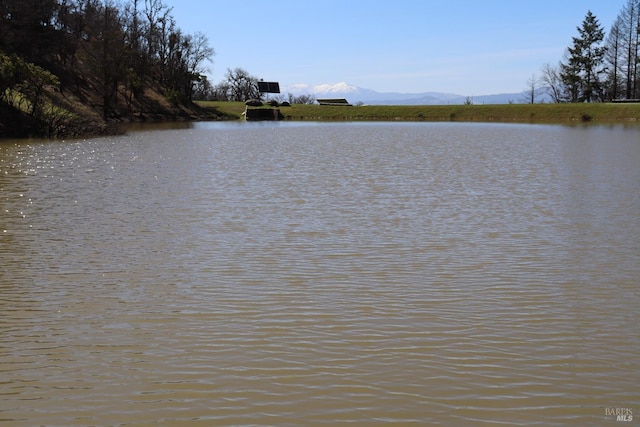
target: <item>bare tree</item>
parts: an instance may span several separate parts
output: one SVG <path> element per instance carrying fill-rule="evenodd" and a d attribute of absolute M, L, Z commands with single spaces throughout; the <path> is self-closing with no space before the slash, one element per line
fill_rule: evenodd
<path fill-rule="evenodd" d="M 213 99 L 214 95 L 214 89 L 208 79 L 206 75 L 201 75 L 199 79 L 195 83 L 194 85 L 192 98 L 196 100 L 209 100 Z"/>
<path fill-rule="evenodd" d="M 303 94 L 296 96 L 290 93 L 288 95 L 289 102 L 292 104 L 314 104 L 316 100 L 315 95 Z"/>
<path fill-rule="evenodd" d="M 230 96 L 231 90 L 229 83 L 225 81 L 215 85 L 212 89 L 211 99 L 219 101 L 229 101 L 231 100 Z"/>
<path fill-rule="evenodd" d="M 621 43 L 622 50 L 621 55 L 621 67 L 626 76 L 625 95 L 627 99 L 634 99 L 640 97 L 638 85 L 638 68 L 640 44 L 640 0 L 628 0 L 621 12 L 619 16 L 620 22 L 620 31 L 622 36 Z"/>
<path fill-rule="evenodd" d="M 260 99 L 260 94 L 257 87 L 258 78 L 251 75 L 245 70 L 239 67 L 232 70 L 228 68 L 225 76 L 228 87 L 230 91 L 228 98 L 235 101 L 244 101 L 255 98 Z"/>
<path fill-rule="evenodd" d="M 527 86 L 526 92 L 527 96 L 527 102 L 531 104 L 535 104 L 536 94 L 538 89 L 538 85 L 540 81 L 536 75 L 535 76 L 535 72 L 526 82 Z"/>
<path fill-rule="evenodd" d="M 167 28 L 172 26 L 173 19 L 170 14 L 172 9 L 164 5 L 161 0 L 144 0 L 144 7 L 143 14 L 146 19 L 145 26 L 146 38 L 145 42 L 147 50 L 148 56 L 152 58 L 156 58 L 160 59 L 160 63 L 164 66 L 164 55 L 163 46 L 166 45 L 167 32 Z"/>
<path fill-rule="evenodd" d="M 194 35 L 185 37 L 182 46 L 182 59 L 186 73 L 187 78 L 185 84 L 186 95 L 191 101 L 191 96 L 195 85 L 200 81 L 204 73 L 208 71 L 203 65 L 205 61 L 210 60 L 214 53 L 214 49 L 209 46 L 208 38 L 202 33 L 195 33 Z"/>
<path fill-rule="evenodd" d="M 104 3 L 98 0 L 86 0 L 83 11 L 85 23 L 86 42 L 82 44 L 82 60 L 95 77 L 95 89 L 102 99 L 102 111 L 105 119 L 113 115 L 117 115 L 117 91 L 119 84 L 124 80 L 126 62 L 125 35 L 123 28 L 123 17 L 116 4 L 111 0 Z"/>
<path fill-rule="evenodd" d="M 563 87 L 561 78 L 559 68 L 548 63 L 546 63 L 541 70 L 542 74 L 540 80 L 544 85 L 548 95 L 552 98 L 553 102 L 557 103 L 562 102 Z"/>
<path fill-rule="evenodd" d="M 606 97 L 610 100 L 618 99 L 621 93 L 621 81 L 622 79 L 620 73 L 620 58 L 622 51 L 622 18 L 619 16 L 612 26 L 606 41 L 607 51 L 605 55 L 605 61 L 609 66 L 607 71 L 608 75 L 607 78 Z"/>

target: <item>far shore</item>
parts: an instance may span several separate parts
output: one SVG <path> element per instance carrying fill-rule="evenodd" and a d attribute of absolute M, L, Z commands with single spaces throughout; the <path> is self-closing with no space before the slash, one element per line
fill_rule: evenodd
<path fill-rule="evenodd" d="M 640 126 L 640 103 L 563 103 L 557 104 L 431 105 L 422 106 L 382 105 L 331 106 L 314 104 L 294 104 L 290 106 L 278 106 L 280 120 L 287 121 L 393 122 L 450 122 L 560 124 L 626 124 L 632 126 Z M 56 137 L 81 137 L 101 135 L 123 132 L 123 124 L 146 123 L 170 123 L 180 121 L 237 121 L 244 120 L 244 112 L 247 107 L 244 102 L 217 101 L 196 101 L 193 109 L 182 115 L 156 114 L 137 115 L 125 120 L 110 121 L 106 123 L 96 120 L 87 119 L 70 128 L 73 132 L 67 135 L 63 134 Z M 38 137 L 30 132 L 25 131 L 25 136 Z M 2 136 L 0 139 L 13 138 L 21 136 Z M 260 108 L 268 109 L 273 107 L 265 106 Z M 265 117 L 275 115 L 266 113 Z"/>
<path fill-rule="evenodd" d="M 315 104 L 298 104 L 278 107 L 283 120 L 296 121 L 378 121 L 481 122 L 548 123 L 587 123 L 608 124 L 621 123 L 640 124 L 640 103 L 561 103 L 554 104 L 439 105 L 419 106 L 371 105 L 349 106 L 323 106 Z M 243 102 L 208 101 L 200 101 L 196 103 L 210 112 L 232 119 L 242 119 L 246 107 Z"/>

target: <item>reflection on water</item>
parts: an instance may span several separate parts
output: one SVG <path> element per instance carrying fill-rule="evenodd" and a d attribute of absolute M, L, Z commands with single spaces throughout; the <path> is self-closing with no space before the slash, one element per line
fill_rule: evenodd
<path fill-rule="evenodd" d="M 454 124 L 233 124 L 201 123 L 181 129 L 130 132 L 127 136 L 63 142 L 7 141 L 0 145 L 0 425 L 331 425 L 348 421 L 356 425 L 398 424 L 467 425 L 602 425 L 616 421 L 606 408 L 638 409 L 640 233 L 640 128 Z"/>

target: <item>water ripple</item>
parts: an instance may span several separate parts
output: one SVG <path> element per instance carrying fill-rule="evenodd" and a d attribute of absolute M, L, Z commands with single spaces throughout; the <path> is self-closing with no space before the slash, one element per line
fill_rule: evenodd
<path fill-rule="evenodd" d="M 200 123 L 191 129 L 139 132 L 120 137 L 64 142 L 21 141 L 0 144 L 0 379 L 0 425 L 333 425 L 337 423 L 441 425 L 599 425 L 614 421 L 604 408 L 637 408 L 639 331 L 638 307 L 640 178 L 638 128 L 570 128 L 551 126 L 436 124 L 332 124 L 227 126 Z"/>

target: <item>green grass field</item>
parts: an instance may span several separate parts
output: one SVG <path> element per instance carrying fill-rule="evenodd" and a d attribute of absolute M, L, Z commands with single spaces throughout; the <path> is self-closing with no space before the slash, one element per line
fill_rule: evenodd
<path fill-rule="evenodd" d="M 441 121 L 488 122 L 549 123 L 640 123 L 640 104 L 622 103 L 584 103 L 576 104 L 565 103 L 561 104 L 507 104 L 485 105 L 449 105 L 427 106 L 341 106 L 295 105 L 279 108 L 285 120 L 306 121 Z M 208 110 L 231 119 L 241 119 L 245 108 L 244 102 L 203 101 L 197 104 Z"/>

